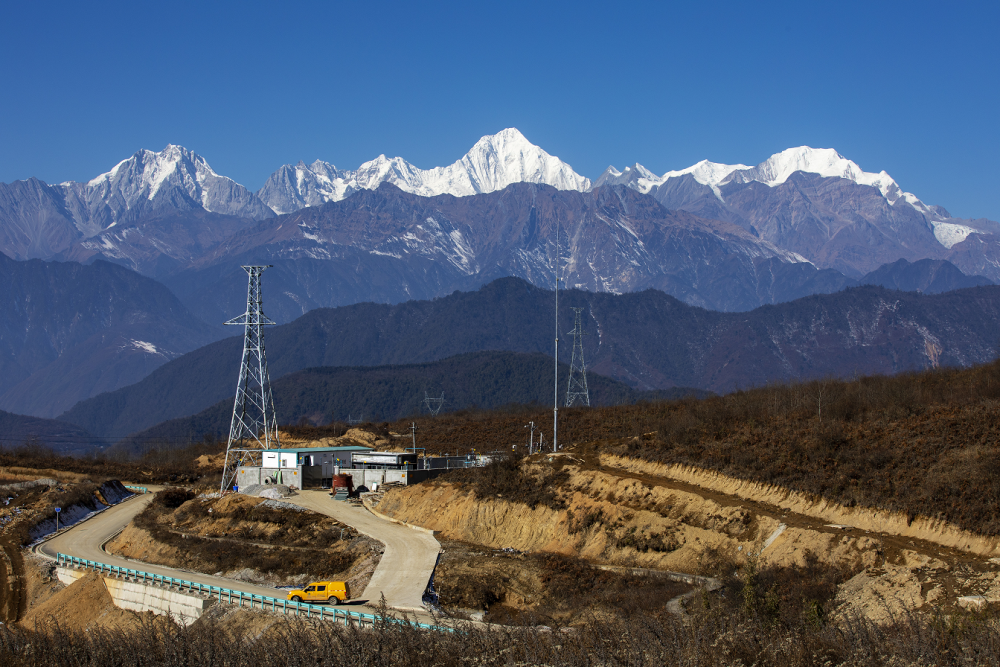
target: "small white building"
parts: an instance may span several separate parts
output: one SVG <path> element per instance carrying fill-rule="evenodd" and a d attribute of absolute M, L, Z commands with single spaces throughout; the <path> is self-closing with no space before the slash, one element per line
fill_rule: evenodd
<path fill-rule="evenodd" d="M 372 448 L 361 446 L 336 446 L 332 447 L 298 448 L 286 448 L 263 450 L 261 467 L 239 467 L 237 474 L 237 485 L 243 487 L 253 484 L 266 483 L 268 479 L 272 482 L 293 485 L 299 488 L 329 486 L 336 467 L 350 468 L 353 453 L 366 454 L 372 452 Z"/>

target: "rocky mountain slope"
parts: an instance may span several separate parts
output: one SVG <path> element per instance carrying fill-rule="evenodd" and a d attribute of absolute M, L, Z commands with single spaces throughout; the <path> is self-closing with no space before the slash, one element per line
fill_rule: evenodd
<path fill-rule="evenodd" d="M 681 386 L 723 392 L 785 380 L 898 372 L 941 365 L 966 366 L 995 358 L 997 352 L 995 332 L 1000 321 L 1000 287 L 979 287 L 938 295 L 921 295 L 868 286 L 761 308 L 747 313 L 720 313 L 692 307 L 656 290 L 619 295 L 571 290 L 560 298 L 560 327 L 564 334 L 573 328 L 571 307 L 584 307 L 584 348 L 589 370 L 640 389 L 665 389 Z M 474 292 L 457 292 L 443 298 L 390 305 L 367 303 L 332 309 L 316 309 L 291 323 L 268 330 L 266 340 L 271 376 L 274 380 L 294 371 L 319 366 L 370 366 L 423 363 L 467 352 L 494 350 L 552 354 L 553 294 L 519 279 L 505 277 Z M 241 350 L 240 339 L 224 339 L 162 366 L 136 385 L 84 401 L 60 417 L 97 434 L 124 435 L 170 419 L 194 414 L 233 394 Z M 567 361 L 571 348 L 564 337 L 561 361 Z"/>
<path fill-rule="evenodd" d="M 96 262 L 89 266 L 72 263 L 12 260 L 0 254 L 0 278 L 5 288 L 0 295 L 0 410 L 43 417 L 56 416 L 83 399 L 137 382 L 163 363 L 215 340 L 218 336 L 189 312 L 162 284 L 110 263 Z"/>
<path fill-rule="evenodd" d="M 432 298 L 460 289 L 476 288 L 497 277 L 514 275 L 541 285 L 554 285 L 554 264 L 558 256 L 560 277 L 568 286 L 595 291 L 626 292 L 656 287 L 696 305 L 722 310 L 746 310 L 773 299 L 784 300 L 809 293 L 798 284 L 815 276 L 814 266 L 788 268 L 804 260 L 755 237 L 738 226 L 666 210 L 652 198 L 620 186 L 596 189 L 585 194 L 542 185 L 516 184 L 494 193 L 460 198 L 447 195 L 424 197 L 405 193 L 385 183 L 374 191 L 363 190 L 344 200 L 263 221 L 236 234 L 185 271 L 166 279 L 167 284 L 204 319 L 218 318 L 223 306 L 218 300 L 236 289 L 224 282 L 223 274 L 238 280 L 234 265 L 251 263 L 276 264 L 277 270 L 267 274 L 274 296 L 269 308 L 283 322 L 316 307 L 347 304 L 361 300 L 397 302 L 412 298 Z M 227 289 L 206 293 L 202 284 L 225 284 Z M 804 281 L 784 279 L 792 271 L 797 277 L 803 270 L 809 275 Z M 762 262 L 768 265 L 761 285 Z"/>
<path fill-rule="evenodd" d="M 557 227 L 567 285 L 615 293 L 655 286 L 693 305 L 737 311 L 841 288 L 884 265 L 899 261 L 948 260 L 964 273 L 1000 281 L 1000 224 L 985 220 L 960 220 L 904 191 L 886 172 L 869 173 L 831 149 L 795 148 L 783 151 L 755 166 L 702 163 L 658 176 L 638 164 L 621 172 L 610 167 L 594 184 L 511 128 L 480 139 L 464 157 L 449 166 L 422 170 L 400 158 L 378 158 L 349 171 L 321 161 L 282 166 L 256 194 L 213 171 L 203 157 L 179 146 L 140 152 L 89 182 L 48 185 L 34 179 L 0 186 L 0 251 L 13 258 L 106 259 L 167 281 L 203 317 L 214 322 L 224 311 L 203 286 L 241 279 L 238 262 L 267 261 L 277 265 L 271 276 L 283 301 L 273 311 L 285 321 L 314 307 L 328 307 L 368 300 L 387 302 L 441 296 L 457 289 L 473 289 L 497 276 L 516 275 L 543 286 L 552 284 Z M 657 210 L 646 198 L 695 217 Z"/>
<path fill-rule="evenodd" d="M 702 162 L 687 168 L 657 176 L 638 164 L 621 172 L 610 166 L 594 185 L 621 184 L 653 196 L 670 209 L 688 210 L 700 216 L 730 221 L 785 249 L 802 255 L 821 268 L 833 268 L 854 278 L 898 259 L 949 259 L 967 274 L 982 274 L 995 281 L 999 278 L 996 245 L 1000 224 L 986 220 L 954 219 L 942 206 L 928 206 L 911 193 L 904 192 L 886 172 L 869 173 L 831 149 L 815 149 L 805 146 L 781 151 L 755 167 Z"/>

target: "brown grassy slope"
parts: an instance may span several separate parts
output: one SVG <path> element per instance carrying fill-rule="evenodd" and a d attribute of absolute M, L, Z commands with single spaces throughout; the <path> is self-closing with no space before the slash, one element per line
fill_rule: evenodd
<path fill-rule="evenodd" d="M 0 626 L 0 664 L 12 667 L 71 665 L 82 667 L 112 667 L 142 665 L 231 667 L 260 664 L 263 656 L 279 655 L 276 664 L 334 667 L 347 664 L 357 667 L 421 667 L 432 663 L 441 667 L 529 665 L 562 665 L 566 667 L 601 665 L 749 665 L 791 667 L 811 667 L 817 665 L 988 665 L 1000 662 L 997 619 L 963 614 L 947 619 L 899 618 L 882 627 L 859 619 L 843 627 L 824 624 L 821 614 L 806 611 L 783 623 L 779 589 L 773 591 L 763 577 L 748 578 L 744 594 L 720 600 L 692 599 L 690 618 L 681 618 L 664 609 L 623 609 L 622 618 L 596 619 L 586 631 L 554 632 L 547 628 L 462 627 L 458 632 L 426 632 L 409 625 L 378 620 L 374 631 L 284 617 L 260 631 L 244 631 L 239 625 L 200 621 L 188 627 L 157 631 L 151 622 L 140 629 L 46 628 L 44 634 L 23 628 Z"/>
<path fill-rule="evenodd" d="M 207 439 L 182 448 L 171 448 L 168 444 L 157 448 L 152 442 L 145 453 L 137 458 L 109 457 L 101 453 L 88 457 L 75 457 L 60 455 L 44 445 L 26 445 L 15 448 L 0 448 L 0 468 L 21 468 L 40 471 L 35 477 L 49 476 L 46 471 L 57 471 L 82 475 L 96 481 L 107 479 L 126 480 L 139 483 L 207 483 L 212 477 L 212 471 L 199 468 L 195 462 L 198 457 L 204 455 L 214 455 L 225 451 L 225 442 Z"/>
<path fill-rule="evenodd" d="M 754 389 L 702 400 L 684 400 L 602 408 L 560 409 L 560 444 L 591 444 L 596 450 L 665 463 L 685 464 L 717 471 L 738 478 L 780 485 L 850 506 L 871 506 L 947 520 L 961 527 L 985 535 L 1000 534 L 1000 446 L 1000 361 L 964 370 L 942 369 L 890 377 L 866 377 L 850 382 L 832 380 Z M 430 452 L 511 451 L 513 445 L 524 452 L 529 419 L 542 425 L 551 444 L 551 410 L 540 409 L 511 412 L 467 412 L 417 421 L 417 444 Z M 400 431 L 409 424 L 372 425 L 373 429 Z"/>

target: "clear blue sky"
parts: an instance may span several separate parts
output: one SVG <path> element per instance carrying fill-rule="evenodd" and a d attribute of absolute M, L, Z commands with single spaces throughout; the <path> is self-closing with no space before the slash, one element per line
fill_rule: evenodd
<path fill-rule="evenodd" d="M 205 156 L 214 169 L 256 190 L 280 164 L 320 158 L 349 169 L 382 153 L 401 156 L 423 169 L 457 160 L 480 136 L 511 127 L 593 179 L 610 163 L 621 168 L 636 161 L 658 173 L 706 160 L 752 164 L 791 146 L 833 147 L 868 171 L 886 170 L 907 190 L 962 217 L 1000 217 L 1000 2 L 943 3 L 813 2 L 763 3 L 417 2 L 188 2 L 148 3 L 5 3 L 0 32 L 2 103 L 0 107 L 0 182 L 36 176 L 48 182 L 90 179 L 141 148 L 159 150 L 169 143 L 181 144 Z"/>

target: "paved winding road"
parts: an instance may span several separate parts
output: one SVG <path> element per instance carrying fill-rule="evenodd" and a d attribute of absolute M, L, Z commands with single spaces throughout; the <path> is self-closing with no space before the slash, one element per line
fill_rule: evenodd
<path fill-rule="evenodd" d="M 431 534 L 386 521 L 375 516 L 367 510 L 334 500 L 326 492 L 305 490 L 286 500 L 318 513 L 325 514 L 383 543 L 385 549 L 379 564 L 362 597 L 376 604 L 383 594 L 389 606 L 397 609 L 417 611 L 422 609 L 422 598 L 435 567 L 441 546 Z"/>
<path fill-rule="evenodd" d="M 422 597 L 434 569 L 439 549 L 439 543 L 430 535 L 379 519 L 366 510 L 333 500 L 327 493 L 316 491 L 303 491 L 288 501 L 317 512 L 330 516 L 383 543 L 386 549 L 361 599 L 377 604 L 383 593 L 390 607 L 410 611 L 422 611 Z M 284 598 L 287 592 L 277 589 L 251 585 L 244 582 L 126 559 L 104 552 L 103 545 L 126 526 L 152 499 L 153 493 L 129 499 L 102 512 L 41 544 L 37 550 L 54 559 L 57 552 L 114 565 L 270 597 Z M 345 609 L 352 609 L 351 605 L 340 605 Z"/>
<path fill-rule="evenodd" d="M 278 589 L 256 586 L 230 579 L 212 576 L 186 570 L 156 565 L 119 557 L 103 551 L 103 545 L 126 526 L 154 498 L 151 493 L 133 497 L 107 509 L 43 543 L 36 549 L 44 555 L 55 559 L 57 552 L 108 564 L 186 580 L 265 596 L 283 598 L 288 594 Z"/>

